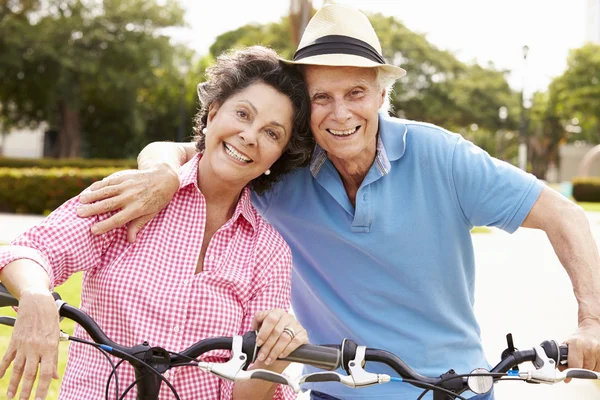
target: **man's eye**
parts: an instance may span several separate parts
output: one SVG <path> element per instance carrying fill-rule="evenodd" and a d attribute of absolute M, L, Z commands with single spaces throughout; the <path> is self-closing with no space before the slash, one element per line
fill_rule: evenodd
<path fill-rule="evenodd" d="M 354 96 L 358 96 L 362 94 L 364 92 L 360 90 L 356 90 L 351 93 Z"/>

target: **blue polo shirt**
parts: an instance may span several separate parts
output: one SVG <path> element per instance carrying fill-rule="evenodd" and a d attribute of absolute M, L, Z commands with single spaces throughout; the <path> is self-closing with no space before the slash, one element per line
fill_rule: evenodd
<path fill-rule="evenodd" d="M 340 344 L 343 338 L 353 339 L 359 344 L 390 351 L 400 357 L 418 373 L 434 377 L 453 369 L 460 373 L 467 373 L 478 367 L 488 367 L 481 344 L 480 330 L 473 311 L 475 275 L 474 254 L 470 231 L 473 226 L 494 226 L 511 233 L 520 226 L 541 192 L 544 185 L 533 176 L 494 158 L 460 136 L 428 124 L 396 119 L 380 113 L 379 137 L 376 158 L 357 194 L 355 208 L 349 201 L 338 173 L 324 151 L 317 147 L 310 166 L 288 175 L 266 196 L 254 196 L 254 204 L 262 214 L 283 236 L 291 247 L 293 255 L 292 304 L 298 318 L 308 332 L 312 344 Z M 421 391 L 407 384 L 392 382 L 363 389 L 351 389 L 337 383 L 313 384 L 312 388 L 342 399 L 415 399 Z M 384 372 L 397 376 L 391 369 L 371 363 L 367 368 L 372 372 Z"/>

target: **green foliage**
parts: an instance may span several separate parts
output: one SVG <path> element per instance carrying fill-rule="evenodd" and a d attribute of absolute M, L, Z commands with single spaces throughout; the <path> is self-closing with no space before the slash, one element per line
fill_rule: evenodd
<path fill-rule="evenodd" d="M 61 168 L 49 169 L 31 168 L 27 169 L 23 168 L 14 169 L 8 168 L 0 168 L 0 212 L 8 212 L 30 214 L 44 214 L 55 209 L 69 199 L 78 195 L 91 184 L 119 170 L 115 168 L 101 168 L 89 169 Z"/>
<path fill-rule="evenodd" d="M 137 162 L 133 159 L 125 159 L 121 160 L 113 159 L 96 159 L 66 158 L 62 159 L 44 158 L 39 159 L 23 158 L 12 158 L 0 157 L 0 168 L 41 168 L 45 169 L 52 168 L 63 168 L 67 167 L 76 168 L 107 168 L 130 169 L 137 169 Z"/>
<path fill-rule="evenodd" d="M 275 49 L 283 58 L 291 59 L 296 50 L 291 38 L 290 25 L 289 18 L 283 18 L 279 23 L 271 23 L 263 25 L 255 24 L 249 24 L 223 34 L 217 37 L 214 44 L 209 49 L 210 55 L 215 58 L 223 52 L 229 49 L 255 45 L 262 45 Z"/>
<path fill-rule="evenodd" d="M 600 143 L 600 45 L 590 43 L 580 48 L 572 50 L 569 56 L 567 70 L 552 82 L 549 89 L 550 97 L 554 99 L 553 103 L 555 115 L 566 125 L 576 117 L 582 132 L 576 132 L 568 138 L 572 140 L 583 140 L 595 144 Z"/>
<path fill-rule="evenodd" d="M 59 133 L 59 156 L 79 156 L 81 131 L 87 156 L 113 158 L 135 155 L 147 140 L 145 134 L 147 126 L 157 126 L 164 129 L 163 135 L 174 134 L 179 124 L 179 102 L 183 88 L 183 81 L 177 67 L 183 60 L 190 62 L 191 54 L 189 50 L 173 46 L 168 37 L 161 33 L 162 28 L 183 25 L 183 10 L 175 0 L 160 1 L 156 0 L 66 0 L 61 2 L 13 1 L 0 14 L 0 89 L 0 120 L 6 125 L 34 125 L 43 121 L 49 122 L 52 129 Z M 154 106 L 168 107 L 163 112 L 155 113 Z"/>
<path fill-rule="evenodd" d="M 579 202 L 600 202 L 600 178 L 594 177 L 577 177 L 572 180 L 573 190 L 572 194 L 574 199 Z"/>

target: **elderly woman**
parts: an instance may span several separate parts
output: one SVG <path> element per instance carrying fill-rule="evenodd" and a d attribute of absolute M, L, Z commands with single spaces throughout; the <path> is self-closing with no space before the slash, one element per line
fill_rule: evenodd
<path fill-rule="evenodd" d="M 267 191 L 283 175 L 307 163 L 314 145 L 309 129 L 309 102 L 304 82 L 295 70 L 281 63 L 273 51 L 258 46 L 223 55 L 208 72 L 208 81 L 198 88 L 202 106 L 196 118 L 197 154 L 180 170 L 178 191 L 171 202 L 142 232 L 135 243 L 129 243 L 125 228 L 98 236 L 91 233 L 91 226 L 108 217 L 79 218 L 80 196 L 68 201 L 42 222 L 0 250 L 0 280 L 20 302 L 19 315 L 9 347 L 0 365 L 0 377 L 12 362 L 14 366 L 7 397 L 13 397 L 21 380 L 21 399 L 28 399 L 39 368 L 39 382 L 35 398 L 45 398 L 51 377 L 57 378 L 58 314 L 49 289 L 62 283 L 75 272 L 84 271 L 81 308 L 93 317 L 110 337 L 122 345 L 131 346 L 143 341 L 175 351 L 181 350 L 206 337 L 236 335 L 259 327 L 258 343 L 262 348 L 254 367 L 282 372 L 288 364 L 275 359 L 285 356 L 308 340 L 306 332 L 286 310 L 289 306 L 291 251 L 279 234 L 261 218 L 250 202 L 250 188 L 259 193 Z M 183 368 L 170 373 L 169 379 L 182 399 L 282 399 L 295 397 L 290 390 L 261 380 L 232 384 L 195 369 Z M 101 354 L 91 347 L 74 345 L 71 349 L 59 399 L 67 400 L 103 399 L 106 381 L 111 370 Z M 133 382 L 133 369 L 119 369 L 120 381 Z M 210 361 L 226 361 L 229 352 L 211 352 Z M 172 398 L 168 389 L 162 388 L 160 398 Z M 85 338 L 86 333 L 78 326 L 74 335 Z"/>

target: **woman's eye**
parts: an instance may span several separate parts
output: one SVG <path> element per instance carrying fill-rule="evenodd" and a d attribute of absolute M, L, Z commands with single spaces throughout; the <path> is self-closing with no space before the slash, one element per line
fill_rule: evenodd
<path fill-rule="evenodd" d="M 249 116 L 248 115 L 245 111 L 241 110 L 239 110 L 238 112 L 237 110 L 237 115 L 241 118 L 245 119 Z"/>
<path fill-rule="evenodd" d="M 266 132 L 269 137 L 273 139 L 277 139 L 277 133 L 275 131 L 271 130 L 267 130 Z"/>

